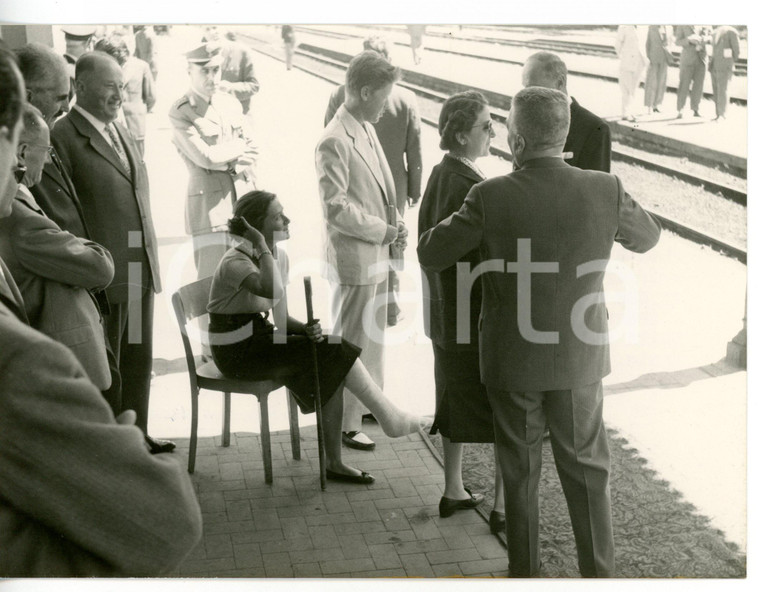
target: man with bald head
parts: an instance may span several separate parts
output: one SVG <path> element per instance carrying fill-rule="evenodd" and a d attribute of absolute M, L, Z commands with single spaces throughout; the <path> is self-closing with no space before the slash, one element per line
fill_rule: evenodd
<path fill-rule="evenodd" d="M 435 272 L 448 268 L 471 250 L 480 248 L 484 265 L 480 344 L 482 377 L 493 411 L 498 456 L 504 477 L 506 497 L 506 529 L 511 576 L 523 577 L 540 576 L 538 483 L 540 477 L 544 429 L 548 424 L 554 458 L 568 505 L 577 548 L 580 572 L 583 577 L 613 577 L 615 569 L 609 486 L 610 457 L 602 415 L 602 378 L 610 372 L 608 327 L 603 285 L 605 267 L 615 241 L 630 251 L 645 252 L 659 241 L 660 225 L 628 195 L 615 175 L 572 167 L 561 158 L 570 124 L 570 106 L 563 91 L 531 86 L 516 93 L 509 116 L 509 145 L 517 167 L 513 173 L 476 184 L 470 191 L 461 210 L 420 236 L 418 251 L 420 265 Z"/>
<path fill-rule="evenodd" d="M 609 172 L 611 157 L 611 141 L 609 125 L 602 119 L 579 105 L 575 98 L 571 97 L 570 108 L 570 125 L 563 151 L 567 163 L 582 169 Z M 549 52 L 542 51 L 531 55 L 524 64 L 522 75 L 523 88 L 535 86 L 558 90 L 567 96 L 567 67 L 558 56 Z"/>
<path fill-rule="evenodd" d="M 160 291 L 157 243 L 150 210 L 147 169 L 129 132 L 116 120 L 122 104 L 123 78 L 121 67 L 110 55 L 90 51 L 76 60 L 76 104 L 68 114 L 57 122 L 52 132 L 52 142 L 75 188 L 81 203 L 84 219 L 94 241 L 106 247 L 112 255 L 115 268 L 114 280 L 106 290 L 111 310 L 104 318 L 108 341 L 116 357 L 122 378 L 122 405 L 124 409 L 135 409 L 138 425 L 155 451 L 171 450 L 173 443 L 157 441 L 147 436 L 149 396 L 152 360 L 152 325 L 154 293 Z"/>

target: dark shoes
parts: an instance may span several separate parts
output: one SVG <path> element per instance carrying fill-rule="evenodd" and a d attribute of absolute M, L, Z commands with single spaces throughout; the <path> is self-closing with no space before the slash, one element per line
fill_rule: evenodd
<path fill-rule="evenodd" d="M 496 535 L 500 533 L 504 534 L 506 525 L 505 514 L 494 510 L 490 513 L 489 518 L 489 524 L 490 530 L 492 534 Z"/>
<path fill-rule="evenodd" d="M 360 475 L 351 475 L 334 472 L 326 468 L 326 478 L 332 480 L 358 484 L 372 484 L 375 480 L 373 476 L 366 472 L 362 471 Z"/>
<path fill-rule="evenodd" d="M 351 431 L 349 432 L 342 432 L 342 440 L 343 444 L 350 448 L 365 451 L 373 451 L 376 445 L 373 441 L 363 442 L 355 439 L 357 435 L 362 433 L 358 431 Z"/>
<path fill-rule="evenodd" d="M 467 509 L 474 508 L 483 502 L 484 498 L 483 494 L 472 494 L 469 489 L 465 488 L 465 491 L 470 494 L 470 498 L 460 500 L 456 500 L 445 497 L 442 497 L 439 503 L 439 515 L 444 518 L 453 515 L 454 512 L 460 509 Z"/>
<path fill-rule="evenodd" d="M 169 440 L 156 439 L 148 435 L 145 435 L 145 440 L 150 450 L 151 454 L 165 453 L 172 452 L 176 448 L 176 444 Z"/>

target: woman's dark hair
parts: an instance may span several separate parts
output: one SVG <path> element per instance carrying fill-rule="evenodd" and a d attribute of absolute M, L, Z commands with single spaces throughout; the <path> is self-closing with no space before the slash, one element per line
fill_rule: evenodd
<path fill-rule="evenodd" d="M 446 100 L 440 112 L 438 128 L 441 139 L 439 144 L 441 149 L 450 150 L 459 146 L 456 136 L 457 133 L 466 132 L 474 125 L 480 112 L 489 103 L 484 95 L 477 91 L 469 90 L 452 95 Z"/>
<path fill-rule="evenodd" d="M 234 213 L 235 217 L 242 217 L 252 226 L 258 230 L 262 231 L 263 222 L 267 215 L 270 204 L 276 199 L 276 195 L 266 191 L 260 190 L 256 190 L 248 193 L 237 200 L 234 209 Z M 234 235 L 239 236 L 243 236 L 245 228 L 239 221 L 234 218 L 228 221 L 229 232 Z"/>

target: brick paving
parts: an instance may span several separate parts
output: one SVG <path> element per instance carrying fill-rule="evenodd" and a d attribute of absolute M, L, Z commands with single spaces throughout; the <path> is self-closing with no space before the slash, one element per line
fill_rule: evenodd
<path fill-rule="evenodd" d="M 196 471 L 192 477 L 204 517 L 204 535 L 201 542 L 173 575 L 180 577 L 300 578 L 505 577 L 508 568 L 506 550 L 477 511 L 462 511 L 442 520 L 436 508 L 443 491 L 443 471 L 419 433 L 399 439 L 386 438 L 376 425 L 364 424 L 365 431 L 378 443 L 375 452 L 361 452 L 343 448 L 347 463 L 372 473 L 377 480 L 371 486 L 328 481 L 326 491 L 320 490 L 315 427 L 302 427 L 302 460 L 292 460 L 288 432 L 272 433 L 273 485 L 266 485 L 257 434 L 233 433 L 230 448 L 222 448 L 220 437 L 199 439 Z M 187 457 L 188 440 L 178 440 L 177 454 Z"/>

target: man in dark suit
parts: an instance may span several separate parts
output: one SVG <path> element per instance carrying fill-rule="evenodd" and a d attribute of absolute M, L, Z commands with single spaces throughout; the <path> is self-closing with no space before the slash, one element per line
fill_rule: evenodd
<path fill-rule="evenodd" d="M 645 252 L 659 241 L 660 225 L 625 192 L 619 179 L 610 174 L 573 168 L 561 159 L 571 115 L 566 95 L 559 91 L 531 86 L 520 91 L 513 100 L 509 118 L 509 146 L 518 167 L 513 173 L 477 184 L 470 190 L 462 209 L 422 235 L 418 246 L 419 264 L 436 272 L 446 268 L 477 247 L 489 272 L 483 274 L 483 300 L 480 322 L 481 376 L 493 409 L 497 448 L 506 490 L 506 528 L 511 575 L 522 577 L 539 575 L 538 490 L 544 429 L 548 423 L 554 457 L 568 505 L 578 553 L 580 572 L 585 577 L 614 577 L 614 558 L 609 485 L 610 457 L 602 415 L 602 377 L 610 372 L 607 317 L 603 288 L 604 272 L 614 241 L 635 252 Z"/>
<path fill-rule="evenodd" d="M 611 139 L 609 125 L 601 118 L 579 105 L 575 98 L 571 97 L 570 114 L 570 127 L 563 150 L 567 162 L 571 165 L 582 169 L 609 172 L 611 159 Z M 567 67 L 557 55 L 542 51 L 531 55 L 525 62 L 522 74 L 523 87 L 536 86 L 559 90 L 567 96 Z"/>
<path fill-rule="evenodd" d="M 148 180 L 145 165 L 128 131 L 116 121 L 121 106 L 123 85 L 122 71 L 115 59 L 99 51 L 83 55 L 76 63 L 76 104 L 70 113 L 58 121 L 52 132 L 52 142 L 81 202 L 85 221 L 93 240 L 105 246 L 113 257 L 115 268 L 114 280 L 106 291 L 110 304 L 110 312 L 105 318 L 108 341 L 117 359 L 122 378 L 122 408 L 137 411 L 137 422 L 154 450 L 172 450 L 174 443 L 157 441 L 147 436 L 148 415 L 152 357 L 153 294 L 160 291 L 157 243 L 150 210 Z"/>

